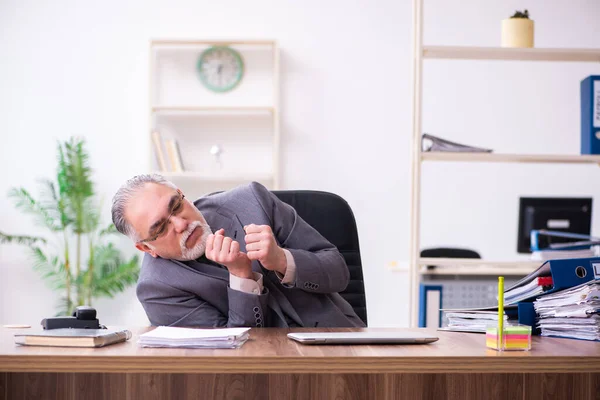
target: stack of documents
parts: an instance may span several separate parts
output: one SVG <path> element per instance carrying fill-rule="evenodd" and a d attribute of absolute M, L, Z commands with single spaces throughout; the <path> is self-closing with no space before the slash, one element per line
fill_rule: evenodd
<path fill-rule="evenodd" d="M 138 344 L 143 347 L 171 347 L 194 348 L 239 348 L 247 341 L 249 336 L 248 332 L 250 328 L 203 329 L 185 328 L 170 327 L 160 326 L 153 330 L 139 336 Z"/>
<path fill-rule="evenodd" d="M 542 336 L 555 336 L 589 340 L 600 340 L 600 280 L 594 280 L 575 287 L 540 297 L 533 303 L 539 318 L 539 325 Z"/>
<path fill-rule="evenodd" d="M 443 310 L 448 320 L 448 325 L 443 329 L 445 330 L 465 332 L 474 332 L 485 333 L 488 326 L 497 326 L 498 320 L 498 312 L 496 307 L 489 307 L 491 308 L 471 309 L 449 309 Z M 505 307 L 505 313 L 504 318 L 505 324 L 509 324 L 509 315 L 513 315 L 516 311 L 516 307 Z"/>
<path fill-rule="evenodd" d="M 534 278 L 528 283 L 521 286 L 514 286 L 506 291 L 504 294 L 504 300 L 505 304 L 514 304 L 520 301 L 542 294 L 548 289 L 552 288 L 553 281 L 551 276 L 539 276 Z"/>

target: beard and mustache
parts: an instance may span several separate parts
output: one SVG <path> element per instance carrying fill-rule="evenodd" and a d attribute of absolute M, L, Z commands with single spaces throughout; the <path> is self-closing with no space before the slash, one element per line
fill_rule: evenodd
<path fill-rule="evenodd" d="M 183 232 L 180 241 L 181 256 L 180 260 L 185 261 L 193 260 L 198 258 L 202 256 L 205 252 L 206 248 L 206 242 L 208 237 L 211 233 L 210 226 L 206 222 L 196 221 L 192 221 L 188 226 L 185 232 Z M 191 248 L 186 248 L 186 242 L 189 237 L 194 231 L 198 227 L 202 230 L 202 234 L 196 244 Z"/>
<path fill-rule="evenodd" d="M 186 231 L 182 233 L 179 244 L 180 248 L 180 254 L 175 254 L 173 255 L 165 253 L 158 253 L 161 257 L 169 259 L 175 259 L 181 261 L 188 261 L 196 259 L 204 255 L 206 248 L 207 237 L 212 233 L 211 229 L 207 222 L 197 221 L 192 222 L 187 226 Z M 202 229 L 202 233 L 196 244 L 191 248 L 186 248 L 186 243 L 188 239 L 192 234 L 196 228 Z M 156 251 L 157 247 L 149 243 L 148 242 L 147 246 Z"/>

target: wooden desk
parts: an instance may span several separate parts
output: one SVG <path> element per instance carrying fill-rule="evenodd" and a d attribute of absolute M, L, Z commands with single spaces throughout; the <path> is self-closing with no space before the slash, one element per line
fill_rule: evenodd
<path fill-rule="evenodd" d="M 252 329 L 249 341 L 238 350 L 152 349 L 136 347 L 137 336 L 148 329 L 136 329 L 131 341 L 98 349 L 21 347 L 14 344 L 13 335 L 16 330 L 0 329 L 0 399 L 14 400 L 25 399 L 208 399 L 212 398 L 291 399 L 575 399 L 598 399 L 600 395 L 600 344 L 596 342 L 534 337 L 532 352 L 499 352 L 486 349 L 483 334 L 436 332 L 440 340 L 434 344 L 397 346 L 307 346 L 288 340 L 285 335 L 290 330 L 276 329 Z"/>

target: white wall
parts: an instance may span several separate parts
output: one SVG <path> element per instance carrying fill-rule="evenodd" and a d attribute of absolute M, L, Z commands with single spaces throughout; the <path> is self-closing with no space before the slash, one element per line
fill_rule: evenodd
<path fill-rule="evenodd" d="M 148 168 L 147 119 L 148 40 L 154 38 L 276 38 L 282 49 L 283 187 L 328 190 L 344 196 L 353 207 L 358 221 L 366 280 L 370 323 L 374 326 L 398 326 L 407 325 L 407 276 L 386 270 L 386 262 L 408 260 L 411 109 L 411 1 L 239 1 L 217 2 L 193 1 L 106 1 L 100 2 L 0 0 L 0 114 L 2 142 L 0 149 L 0 230 L 18 233 L 43 234 L 29 219 L 18 213 L 4 194 L 13 186 L 35 187 L 36 178 L 53 176 L 55 165 L 55 141 L 79 134 L 88 140 L 98 190 L 103 196 L 107 222 L 110 198 L 123 180 Z M 584 76 L 600 72 L 599 64 L 556 64 L 426 61 L 424 92 L 424 131 L 503 152 L 579 153 L 578 83 Z M 433 164 L 424 167 L 422 245 L 469 245 L 491 258 L 514 259 L 518 196 L 567 194 L 600 196 L 600 172 L 597 167 Z M 600 47 L 600 3 L 595 0 L 557 1 L 509 1 L 497 2 L 428 0 L 425 9 L 425 44 L 498 45 L 500 20 L 517 9 L 528 8 L 536 24 L 537 47 Z M 0 323 L 37 323 L 43 316 L 53 315 L 55 297 L 32 270 L 22 247 L 0 246 Z M 138 325 L 147 322 L 132 289 L 115 300 L 96 303 L 104 323 Z M 598 231 L 600 217 L 594 213 L 594 231 Z M 124 238 L 119 245 L 130 250 Z"/>

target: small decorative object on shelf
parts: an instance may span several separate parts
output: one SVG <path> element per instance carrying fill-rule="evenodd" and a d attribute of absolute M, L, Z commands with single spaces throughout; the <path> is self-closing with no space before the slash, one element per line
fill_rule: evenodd
<path fill-rule="evenodd" d="M 514 15 L 509 18 L 502 20 L 501 31 L 501 47 L 522 48 L 534 48 L 534 21 L 529 18 L 528 10 L 524 10 L 524 12 L 516 11 Z"/>
<path fill-rule="evenodd" d="M 210 149 L 210 154 L 214 157 L 216 165 L 217 165 L 218 169 L 222 169 L 222 164 L 221 159 L 220 157 L 223 151 L 222 147 L 218 145 L 212 145 Z"/>
<path fill-rule="evenodd" d="M 214 92 L 227 92 L 233 89 L 241 82 L 244 70 L 244 64 L 240 53 L 230 47 L 224 46 L 213 46 L 204 51 L 200 56 L 197 66 L 200 79 L 206 88 Z"/>

